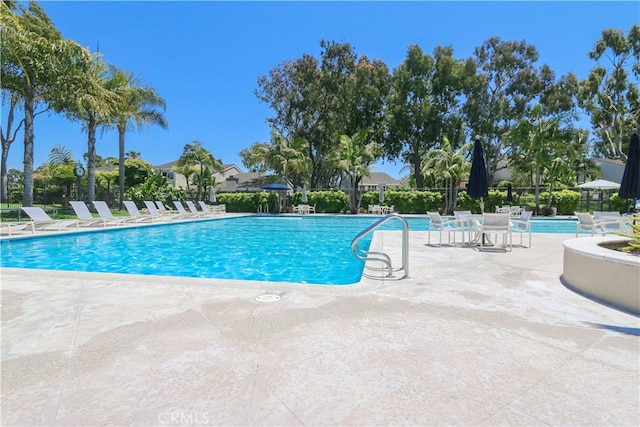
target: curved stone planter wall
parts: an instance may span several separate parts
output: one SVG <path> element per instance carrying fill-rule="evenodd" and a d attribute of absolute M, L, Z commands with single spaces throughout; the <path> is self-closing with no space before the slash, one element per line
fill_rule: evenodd
<path fill-rule="evenodd" d="M 581 237 L 567 240 L 563 242 L 564 248 L 563 281 L 566 286 L 592 299 L 640 316 L 640 257 L 604 248 L 598 245 L 607 242 L 621 241 L 621 237 Z"/>

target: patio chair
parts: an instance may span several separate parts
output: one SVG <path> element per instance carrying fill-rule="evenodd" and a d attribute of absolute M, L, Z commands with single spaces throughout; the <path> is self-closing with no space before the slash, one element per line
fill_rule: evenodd
<path fill-rule="evenodd" d="M 133 201 L 123 201 L 124 205 L 126 209 L 130 216 L 130 217 L 135 218 L 136 223 L 139 221 L 147 221 L 152 222 L 156 220 L 163 220 L 159 214 L 157 215 L 146 214 L 146 215 L 141 214 L 136 205 Z"/>
<path fill-rule="evenodd" d="M 608 216 L 601 216 L 597 219 L 587 212 L 574 212 L 578 220 L 576 228 L 576 237 L 579 237 L 580 231 L 590 231 L 592 236 L 596 234 L 600 234 L 604 236 L 608 233 L 616 231 L 621 231 L 626 222 L 622 217 Z"/>
<path fill-rule="evenodd" d="M 524 246 L 523 243 L 523 235 L 528 232 L 529 241 L 528 248 L 532 247 L 531 246 L 531 241 L 532 237 L 531 226 L 530 218 L 532 214 L 532 211 L 522 211 L 519 218 L 511 220 L 513 226 L 512 233 L 520 233 L 520 246 Z"/>
<path fill-rule="evenodd" d="M 79 220 L 53 220 L 41 207 L 22 207 L 22 210 L 29 216 L 33 223 L 33 230 L 54 230 L 59 231 L 72 225 L 75 225 L 76 230 L 79 226 Z"/>
<path fill-rule="evenodd" d="M 462 236 L 462 243 L 465 244 L 465 239 L 464 235 L 466 230 L 464 228 L 462 222 L 455 220 L 445 220 L 436 212 L 427 212 L 430 219 L 430 230 L 428 236 L 428 243 L 430 245 L 431 231 L 439 231 L 439 246 L 442 246 L 442 233 L 447 231 L 448 243 L 451 244 L 451 233 L 453 233 L 453 241 L 455 245 L 455 232 L 461 232 Z"/>
<path fill-rule="evenodd" d="M 114 216 L 105 201 L 92 201 L 93 204 L 101 219 L 102 218 L 106 220 L 104 221 L 116 223 L 114 224 L 119 225 L 124 225 L 129 219 L 137 223 L 137 218 L 129 217 L 118 217 Z"/>
<path fill-rule="evenodd" d="M 469 243 L 473 240 L 474 226 L 474 221 L 472 212 L 469 210 L 459 210 L 453 212 L 458 226 L 462 227 L 466 231 L 468 238 Z"/>
<path fill-rule="evenodd" d="M 106 227 L 108 219 L 99 217 L 97 218 L 92 215 L 87 206 L 84 202 L 80 201 L 69 201 L 75 213 L 78 218 L 78 226 L 93 226 L 101 223 L 103 227 Z"/>
<path fill-rule="evenodd" d="M 505 251 L 512 251 L 512 228 L 510 212 L 505 213 L 484 213 L 482 217 L 482 222 L 475 220 L 476 238 L 480 245 L 480 250 L 484 249 L 486 241 L 490 241 L 490 236 L 493 235 L 496 239 L 500 236 L 502 236 L 502 245 Z M 497 244 L 497 240 L 495 240 L 493 244 Z"/>
<path fill-rule="evenodd" d="M 373 214 L 380 214 L 382 213 L 382 209 L 380 205 L 369 205 L 368 209 L 368 213 Z"/>

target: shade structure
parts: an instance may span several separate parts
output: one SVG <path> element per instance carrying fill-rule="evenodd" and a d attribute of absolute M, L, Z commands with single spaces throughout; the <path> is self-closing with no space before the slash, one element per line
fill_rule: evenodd
<path fill-rule="evenodd" d="M 384 192 L 385 190 L 384 185 L 379 185 L 379 202 L 382 203 L 385 201 L 385 196 Z"/>
<path fill-rule="evenodd" d="M 627 198 L 640 199 L 640 138 L 635 130 L 632 136 L 631 136 L 627 160 L 620 185 L 619 193 L 619 197 L 626 199 Z"/>
<path fill-rule="evenodd" d="M 303 203 L 307 203 L 308 201 L 307 193 L 306 189 L 306 185 L 303 185 L 302 190 L 301 200 Z"/>
<path fill-rule="evenodd" d="M 209 194 L 209 201 L 212 203 L 216 203 L 216 196 L 214 187 L 210 187 Z"/>
<path fill-rule="evenodd" d="M 472 163 L 467 190 L 467 194 L 472 198 L 481 200 L 480 204 L 482 212 L 484 209 L 484 205 L 483 198 L 488 196 L 488 177 L 483 150 L 479 137 L 476 137 L 472 158 Z"/>
<path fill-rule="evenodd" d="M 601 190 L 618 189 L 621 184 L 610 181 L 602 179 L 598 179 L 598 180 L 587 182 L 576 186 L 576 188 L 589 189 Z"/>
<path fill-rule="evenodd" d="M 278 213 L 281 213 L 285 203 L 286 199 L 286 193 L 290 188 L 280 183 L 271 183 L 259 187 L 266 190 L 275 191 L 278 197 L 278 200 L 276 208 Z"/>
<path fill-rule="evenodd" d="M 509 202 L 513 202 L 512 186 L 513 185 L 509 183 L 507 189 L 507 194 L 506 201 Z"/>
<path fill-rule="evenodd" d="M 576 188 L 584 189 L 588 190 L 590 189 L 595 190 L 599 190 L 601 194 L 599 198 L 599 209 L 602 210 L 603 202 L 603 198 L 602 196 L 603 190 L 609 190 L 618 189 L 620 186 L 620 184 L 610 181 L 602 179 L 597 180 L 588 182 L 576 186 Z M 587 208 L 590 206 L 587 204 Z"/>

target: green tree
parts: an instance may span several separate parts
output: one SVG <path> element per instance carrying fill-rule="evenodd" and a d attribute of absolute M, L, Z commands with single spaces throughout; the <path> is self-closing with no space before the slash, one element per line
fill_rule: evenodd
<path fill-rule="evenodd" d="M 535 65 L 538 59 L 538 53 L 535 47 L 523 41 L 502 41 L 497 37 L 493 37 L 474 50 L 474 60 L 478 67 L 476 77 L 469 89 L 463 109 L 468 125 L 474 134 L 484 135 L 488 143 L 484 145 L 488 172 L 490 181 L 500 164 L 505 164 L 508 156 L 507 144 L 503 139 L 504 134 L 527 117 L 533 102 L 545 88 L 539 74 L 549 72 L 546 65 L 539 71 Z"/>
<path fill-rule="evenodd" d="M 453 59 L 453 48 L 437 46 L 433 57 L 424 53 L 418 45 L 411 45 L 408 50 L 405 59 L 393 73 L 392 88 L 388 103 L 389 129 L 389 137 L 386 143 L 386 150 L 390 158 L 401 157 L 406 164 L 410 165 L 417 188 L 424 188 L 424 177 L 421 171 L 422 161 L 429 151 L 445 136 L 454 141 L 463 140 L 460 106 L 461 97 L 475 71 L 473 63 Z"/>
<path fill-rule="evenodd" d="M 448 138 L 444 137 L 440 148 L 435 149 L 428 153 L 423 160 L 421 168 L 421 174 L 428 177 L 433 177 L 436 183 L 444 184 L 445 190 L 445 211 L 451 215 L 457 203 L 457 189 L 462 179 L 470 171 L 470 163 L 465 156 L 473 146 L 472 142 L 465 144 L 456 150 L 450 142 Z"/>
<path fill-rule="evenodd" d="M 565 182 L 573 180 L 566 178 L 566 175 L 572 173 L 574 164 L 580 150 L 579 139 L 580 134 L 571 125 L 573 118 L 566 113 L 550 114 L 546 112 L 541 104 L 536 104 L 531 111 L 530 118 L 522 121 L 510 131 L 506 139 L 511 145 L 513 151 L 512 162 L 514 166 L 527 171 L 533 176 L 536 210 L 540 211 L 540 201 L 541 185 L 546 181 L 548 196 L 545 207 L 550 208 L 553 190 L 561 177 L 565 177 Z"/>
<path fill-rule="evenodd" d="M 139 159 L 125 159 L 125 186 L 130 187 L 135 186 L 145 182 L 146 180 L 154 174 L 153 168 L 151 164 L 143 160 Z"/>
<path fill-rule="evenodd" d="M 371 61 L 365 57 L 358 57 L 353 47 L 347 43 L 328 42 L 323 40 L 321 44 L 320 60 L 305 54 L 301 59 L 286 61 L 271 70 L 269 75 L 259 78 L 256 94 L 261 101 L 266 103 L 275 111 L 275 116 L 267 121 L 288 141 L 306 140 L 308 144 L 308 156 L 311 166 L 309 181 L 312 188 L 327 187 L 336 183 L 339 177 L 339 171 L 332 167 L 331 156 L 338 144 L 341 135 L 354 135 L 360 128 L 369 127 L 375 138 L 384 133 L 384 102 L 389 89 L 388 68 L 380 61 Z"/>
<path fill-rule="evenodd" d="M 55 145 L 50 151 L 48 163 L 41 168 L 44 176 L 46 176 L 49 181 L 55 185 L 61 186 L 65 189 L 64 194 L 64 200 L 71 200 L 71 190 L 73 185 L 78 181 L 73 172 L 73 170 L 75 163 L 75 158 L 72 153 L 68 148 L 61 145 Z"/>
<path fill-rule="evenodd" d="M 359 190 L 359 184 L 364 176 L 369 176 L 374 162 L 380 157 L 382 149 L 378 143 L 373 142 L 369 142 L 370 129 L 365 128 L 350 137 L 347 135 L 341 135 L 338 147 L 332 154 L 331 161 L 335 168 L 345 175 L 349 183 L 349 207 L 352 213 L 357 214 L 359 210 L 361 198 Z"/>
<path fill-rule="evenodd" d="M 271 170 L 280 178 L 291 182 L 294 187 L 298 187 L 307 182 L 311 166 L 309 158 L 307 157 L 308 149 L 308 145 L 307 141 L 301 138 L 294 141 L 290 141 L 279 132 L 272 127 L 270 144 L 260 143 L 254 144 L 248 149 L 244 151 L 244 162 L 249 168 L 253 168 L 264 171 Z"/>
<path fill-rule="evenodd" d="M 211 176 L 212 171 L 222 171 L 222 162 L 214 157 L 212 153 L 205 149 L 200 141 L 194 140 L 194 143 L 185 145 L 181 156 L 178 161 L 178 167 L 183 167 L 187 166 L 194 167 L 197 186 L 197 195 L 199 200 L 203 200 L 203 192 L 207 185 L 215 184 L 211 181 L 208 182 L 206 178 Z"/>
<path fill-rule="evenodd" d="M 107 89 L 111 91 L 117 95 L 117 101 L 112 112 L 108 126 L 115 126 L 118 131 L 119 141 L 119 187 L 120 209 L 123 209 L 125 178 L 124 180 L 125 158 L 125 136 L 127 131 L 146 128 L 154 124 L 166 130 L 168 125 L 163 113 L 166 109 L 166 101 L 158 95 L 155 89 L 146 86 L 132 73 L 121 70 L 113 66 L 110 66 L 108 79 L 105 85 Z"/>
<path fill-rule="evenodd" d="M 626 159 L 623 148 L 623 144 L 628 144 L 633 129 L 637 129 L 640 122 L 640 95 L 637 78 L 640 74 L 640 25 L 634 24 L 626 36 L 623 31 L 615 29 L 607 29 L 602 32 L 602 36 L 596 43 L 594 49 L 589 52 L 589 58 L 597 61 L 597 65 L 591 70 L 588 77 L 580 83 L 579 105 L 590 115 L 592 127 L 600 141 L 596 145 L 596 150 L 608 157 Z M 600 60 L 607 60 L 609 67 L 601 63 Z"/>
<path fill-rule="evenodd" d="M 64 111 L 71 102 L 79 100 L 88 88 L 94 86 L 91 77 L 87 72 L 93 61 L 88 51 L 72 41 L 64 39 L 41 7 L 34 1 L 29 1 L 28 6 L 18 5 L 16 9 L 12 9 L 12 2 L 0 2 L 0 32 L 1 68 L 0 79 L 2 86 L 3 98 L 8 99 L 10 111 L 7 118 L 12 123 L 14 108 L 20 104 L 25 116 L 16 130 L 24 123 L 24 181 L 23 206 L 33 205 L 33 184 L 34 120 L 37 115 L 52 108 L 57 112 Z M 6 159 L 10 145 L 15 135 L 11 136 L 11 124 L 2 135 L 3 159 Z M 6 183 L 6 162 L 2 163 L 3 190 Z"/>

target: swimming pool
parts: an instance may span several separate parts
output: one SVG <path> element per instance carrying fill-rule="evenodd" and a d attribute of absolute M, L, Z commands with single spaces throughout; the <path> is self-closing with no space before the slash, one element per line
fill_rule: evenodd
<path fill-rule="evenodd" d="M 100 231 L 0 241 L 0 266 L 7 267 L 75 271 L 174 276 L 334 285 L 354 284 L 360 280 L 365 265 L 351 254 L 350 243 L 357 234 L 381 218 L 369 216 L 258 216 L 229 218 L 120 229 L 112 228 Z M 532 232 L 575 233 L 576 220 L 546 219 L 532 221 Z M 411 231 L 425 231 L 429 229 L 429 219 L 421 217 L 406 217 Z M 401 230 L 400 221 L 391 221 L 379 228 Z M 367 249 L 371 239 L 370 235 L 361 240 L 361 247 Z"/>

